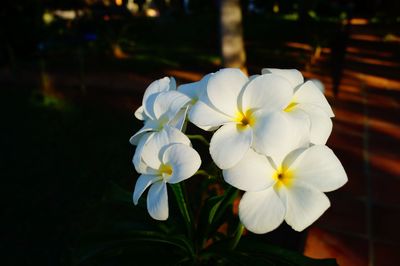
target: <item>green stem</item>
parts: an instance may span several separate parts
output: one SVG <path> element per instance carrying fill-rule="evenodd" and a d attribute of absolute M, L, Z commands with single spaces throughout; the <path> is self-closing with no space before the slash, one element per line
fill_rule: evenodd
<path fill-rule="evenodd" d="M 188 138 L 192 140 L 198 140 L 202 142 L 204 144 L 208 146 L 209 146 L 209 142 L 204 136 L 200 135 L 187 135 Z"/>
<path fill-rule="evenodd" d="M 242 223 L 240 221 L 238 225 L 238 226 L 235 232 L 235 234 L 230 245 L 230 247 L 233 251 L 236 248 L 240 240 L 244 230 L 244 227 Z"/>

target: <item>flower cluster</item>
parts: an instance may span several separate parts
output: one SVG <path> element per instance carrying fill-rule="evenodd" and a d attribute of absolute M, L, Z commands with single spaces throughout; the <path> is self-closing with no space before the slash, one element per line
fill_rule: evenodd
<path fill-rule="evenodd" d="M 274 69 L 263 69 L 262 74 L 248 77 L 238 69 L 227 68 L 203 77 L 200 81 L 182 85 L 177 88 L 173 78 L 163 78 L 152 83 L 145 92 L 142 105 L 135 113 L 136 117 L 144 122 L 144 126 L 130 139 L 131 143 L 137 146 L 133 160 L 135 168 L 141 175 L 136 184 L 133 197 L 135 205 L 146 188 L 150 186 L 147 198 L 147 207 L 150 215 L 155 219 L 164 220 L 168 218 L 168 203 L 166 183 L 177 183 L 194 175 L 201 165 L 200 155 L 191 147 L 190 139 L 183 133 L 187 121 L 206 131 L 215 131 L 211 139 L 209 149 L 212 159 L 222 171 L 224 180 L 231 185 L 244 191 L 239 207 L 239 218 L 246 228 L 255 233 L 264 233 L 274 230 L 285 220 L 294 230 L 301 231 L 315 221 L 331 205 L 324 193 L 337 189 L 347 182 L 347 176 L 341 164 L 332 151 L 325 144 L 332 130 L 333 111 L 319 88 L 311 81 L 305 81 L 298 70 Z"/>

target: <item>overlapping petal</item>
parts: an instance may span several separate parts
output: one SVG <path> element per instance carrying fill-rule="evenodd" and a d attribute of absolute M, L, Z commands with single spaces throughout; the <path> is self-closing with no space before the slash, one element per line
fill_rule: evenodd
<path fill-rule="evenodd" d="M 315 105 L 319 107 L 330 117 L 334 117 L 334 114 L 331 107 L 323 94 L 319 88 L 311 81 L 307 81 L 298 88 L 295 93 L 294 96 L 295 101 L 302 104 L 307 105 Z"/>
<path fill-rule="evenodd" d="M 295 69 L 283 69 L 269 68 L 265 68 L 263 69 L 262 70 L 262 74 L 266 74 L 271 73 L 277 75 L 278 75 L 284 78 L 289 82 L 290 82 L 291 86 L 293 89 L 304 82 L 304 79 L 300 71 L 299 71 Z"/>
<path fill-rule="evenodd" d="M 160 181 L 156 182 L 150 187 L 147 198 L 147 208 L 150 215 L 153 219 L 160 220 L 165 220 L 168 218 L 169 214 L 168 198 L 167 191 L 167 187 L 165 182 L 163 181 Z"/>
<path fill-rule="evenodd" d="M 154 128 L 153 124 L 149 123 L 145 123 L 145 125 L 129 139 L 129 142 L 133 145 L 138 145 L 138 144 L 141 139 L 145 134 L 149 133 L 154 130 Z"/>
<path fill-rule="evenodd" d="M 224 169 L 231 168 L 241 160 L 250 148 L 252 142 L 253 136 L 253 130 L 249 127 L 242 129 L 238 127 L 235 123 L 230 123 L 225 125 L 224 125 L 215 132 L 211 140 L 210 145 L 210 153 L 214 161 L 219 168 Z"/>
<path fill-rule="evenodd" d="M 142 156 L 143 150 L 148 140 L 148 139 L 152 137 L 153 133 L 148 133 L 150 134 L 145 134 L 140 140 L 136 148 L 132 161 L 134 165 L 135 169 L 138 173 L 147 174 L 153 173 L 151 168 L 149 168 L 147 164 L 143 161 Z"/>
<path fill-rule="evenodd" d="M 148 187 L 154 183 L 154 182 L 159 181 L 160 178 L 154 175 L 140 175 L 136 183 L 133 195 L 133 201 L 135 205 L 137 204 L 139 199 L 143 193 Z"/>
<path fill-rule="evenodd" d="M 155 81 L 150 84 L 146 90 L 143 97 L 142 103 L 143 109 L 146 115 L 151 118 L 155 119 L 154 111 L 153 108 L 154 102 L 157 96 L 160 92 L 165 92 L 171 90 L 175 90 L 176 86 L 175 78 L 171 78 L 165 77 L 163 78 Z"/>
<path fill-rule="evenodd" d="M 326 112 L 323 111 L 320 107 L 310 104 L 309 105 L 305 104 L 298 104 L 296 108 L 302 110 L 309 116 L 310 122 L 309 138 L 311 143 L 319 145 L 324 145 L 327 141 L 332 131 L 333 124 L 331 119 Z"/>
<path fill-rule="evenodd" d="M 241 107 L 243 112 L 246 112 L 248 110 L 257 110 L 262 109 L 266 113 L 282 110 L 288 105 L 293 94 L 293 90 L 289 82 L 285 79 L 277 75 L 271 74 L 267 74 L 265 75 L 261 75 L 257 77 L 250 81 L 244 89 L 243 94 L 241 100 Z"/>
<path fill-rule="evenodd" d="M 162 162 L 166 165 L 170 165 L 172 168 L 172 175 L 168 179 L 168 183 L 174 184 L 182 181 L 194 175 L 199 168 L 201 164 L 201 159 L 198 153 L 192 148 L 186 145 L 182 144 L 173 144 L 168 147 L 163 153 Z"/>
<path fill-rule="evenodd" d="M 239 69 L 231 68 L 228 68 L 220 70 L 210 77 L 207 87 L 207 94 L 208 98 L 214 107 L 218 110 L 231 117 L 235 117 L 238 110 L 238 102 L 239 96 L 244 85 L 247 83 L 248 79 Z"/>
<path fill-rule="evenodd" d="M 279 161 L 291 150 L 294 141 L 298 140 L 299 136 L 297 134 L 301 133 L 291 122 L 287 115 L 283 112 L 274 112 L 259 118 L 254 127 L 254 135 L 252 147 L 258 152 L 272 157 L 278 161 L 274 163 L 279 164 Z"/>
<path fill-rule="evenodd" d="M 264 190 L 269 187 L 273 185 L 276 181 L 273 179 L 273 175 L 276 170 L 272 167 L 269 161 L 266 156 L 256 153 L 253 149 L 249 149 L 244 158 L 231 168 L 223 170 L 223 176 L 225 181 L 231 185 L 241 190 L 248 191 L 259 191 Z"/>
<path fill-rule="evenodd" d="M 154 102 L 153 107 L 155 119 L 160 119 L 163 115 L 167 115 L 170 120 L 174 118 L 178 113 L 186 104 L 190 102 L 190 98 L 184 94 L 177 91 L 168 91 L 166 92 L 162 92 L 158 94 Z"/>
<path fill-rule="evenodd" d="M 232 118 L 224 114 L 202 101 L 198 101 L 192 108 L 189 114 L 189 119 L 192 123 L 201 128 L 214 128 L 229 122 L 232 122 Z"/>
<path fill-rule="evenodd" d="M 260 234 L 269 232 L 275 229 L 283 222 L 285 214 L 285 207 L 279 197 L 275 192 L 272 187 L 262 191 L 256 192 L 246 192 L 243 196 L 240 202 L 239 207 L 239 216 L 241 221 L 246 228 L 250 231 L 254 233 Z"/>
<path fill-rule="evenodd" d="M 159 168 L 162 162 L 163 147 L 165 149 L 167 146 L 176 143 L 181 143 L 186 145 L 190 145 L 190 141 L 186 135 L 177 129 L 169 126 L 165 126 L 164 129 L 158 132 L 154 132 L 152 136 L 147 141 L 141 152 L 141 157 L 145 164 L 155 169 Z"/>

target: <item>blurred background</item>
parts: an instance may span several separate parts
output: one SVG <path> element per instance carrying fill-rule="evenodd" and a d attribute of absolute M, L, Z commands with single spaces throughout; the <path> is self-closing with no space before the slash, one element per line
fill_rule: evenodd
<path fill-rule="evenodd" d="M 307 79 L 318 79 L 336 115 L 333 132 L 328 143 L 342 162 L 350 180 L 342 189 L 328 194 L 333 205 L 307 232 L 302 248 L 305 255 L 317 258 L 335 257 L 340 265 L 397 265 L 400 258 L 400 110 L 400 2 L 396 0 L 325 0 L 243 0 L 29 0 L 9 1 L 0 2 L 0 102 L 2 129 L 0 135 L 2 194 L 2 265 L 73 265 L 82 236 L 128 216 L 146 216 L 145 211 L 138 212 L 129 199 L 137 176 L 131 163 L 134 149 L 128 142 L 129 138 L 141 125 L 132 115 L 141 102 L 144 91 L 151 81 L 166 76 L 174 76 L 180 84 L 199 80 L 204 74 L 216 71 L 224 66 L 239 67 L 251 75 L 260 73 L 263 67 L 299 69 Z M 124 194 L 119 203 L 115 203 L 116 195 Z"/>

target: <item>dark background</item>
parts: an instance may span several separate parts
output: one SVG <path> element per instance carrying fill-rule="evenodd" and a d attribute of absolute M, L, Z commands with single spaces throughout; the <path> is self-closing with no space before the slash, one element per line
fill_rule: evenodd
<path fill-rule="evenodd" d="M 1 265 L 73 265 L 81 253 L 83 238 L 92 232 L 112 227 L 115 222 L 148 219 L 146 211 L 129 202 L 137 176 L 131 163 L 134 149 L 128 142 L 129 138 L 141 125 L 132 114 L 140 104 L 143 92 L 151 81 L 166 76 L 175 76 L 179 83 L 199 80 L 204 74 L 217 71 L 221 67 L 218 1 L 190 0 L 188 13 L 182 1 L 152 1 L 151 5 L 133 13 L 126 8 L 127 1 L 81 1 L 22 0 L 0 2 L 0 114 L 2 125 L 0 135 L 0 169 L 2 204 Z M 325 85 L 325 92 L 335 111 L 334 131 L 328 145 L 333 148 L 348 172 L 350 182 L 343 189 L 331 194 L 332 207 L 309 231 L 304 254 L 315 257 L 337 257 L 340 265 L 365 265 L 372 261 L 377 265 L 396 265 L 400 248 L 398 224 L 400 220 L 399 197 L 400 178 L 399 161 L 400 37 L 399 1 L 310 1 L 242 1 L 243 35 L 247 57 L 247 68 L 250 74 L 259 73 L 263 67 L 294 68 L 301 70 L 306 78 L 319 78 Z M 72 19 L 56 15 L 57 10 L 72 12 L 76 17 Z M 120 265 L 115 261 L 106 265 Z M 343 26 L 347 18 L 348 26 Z"/>

